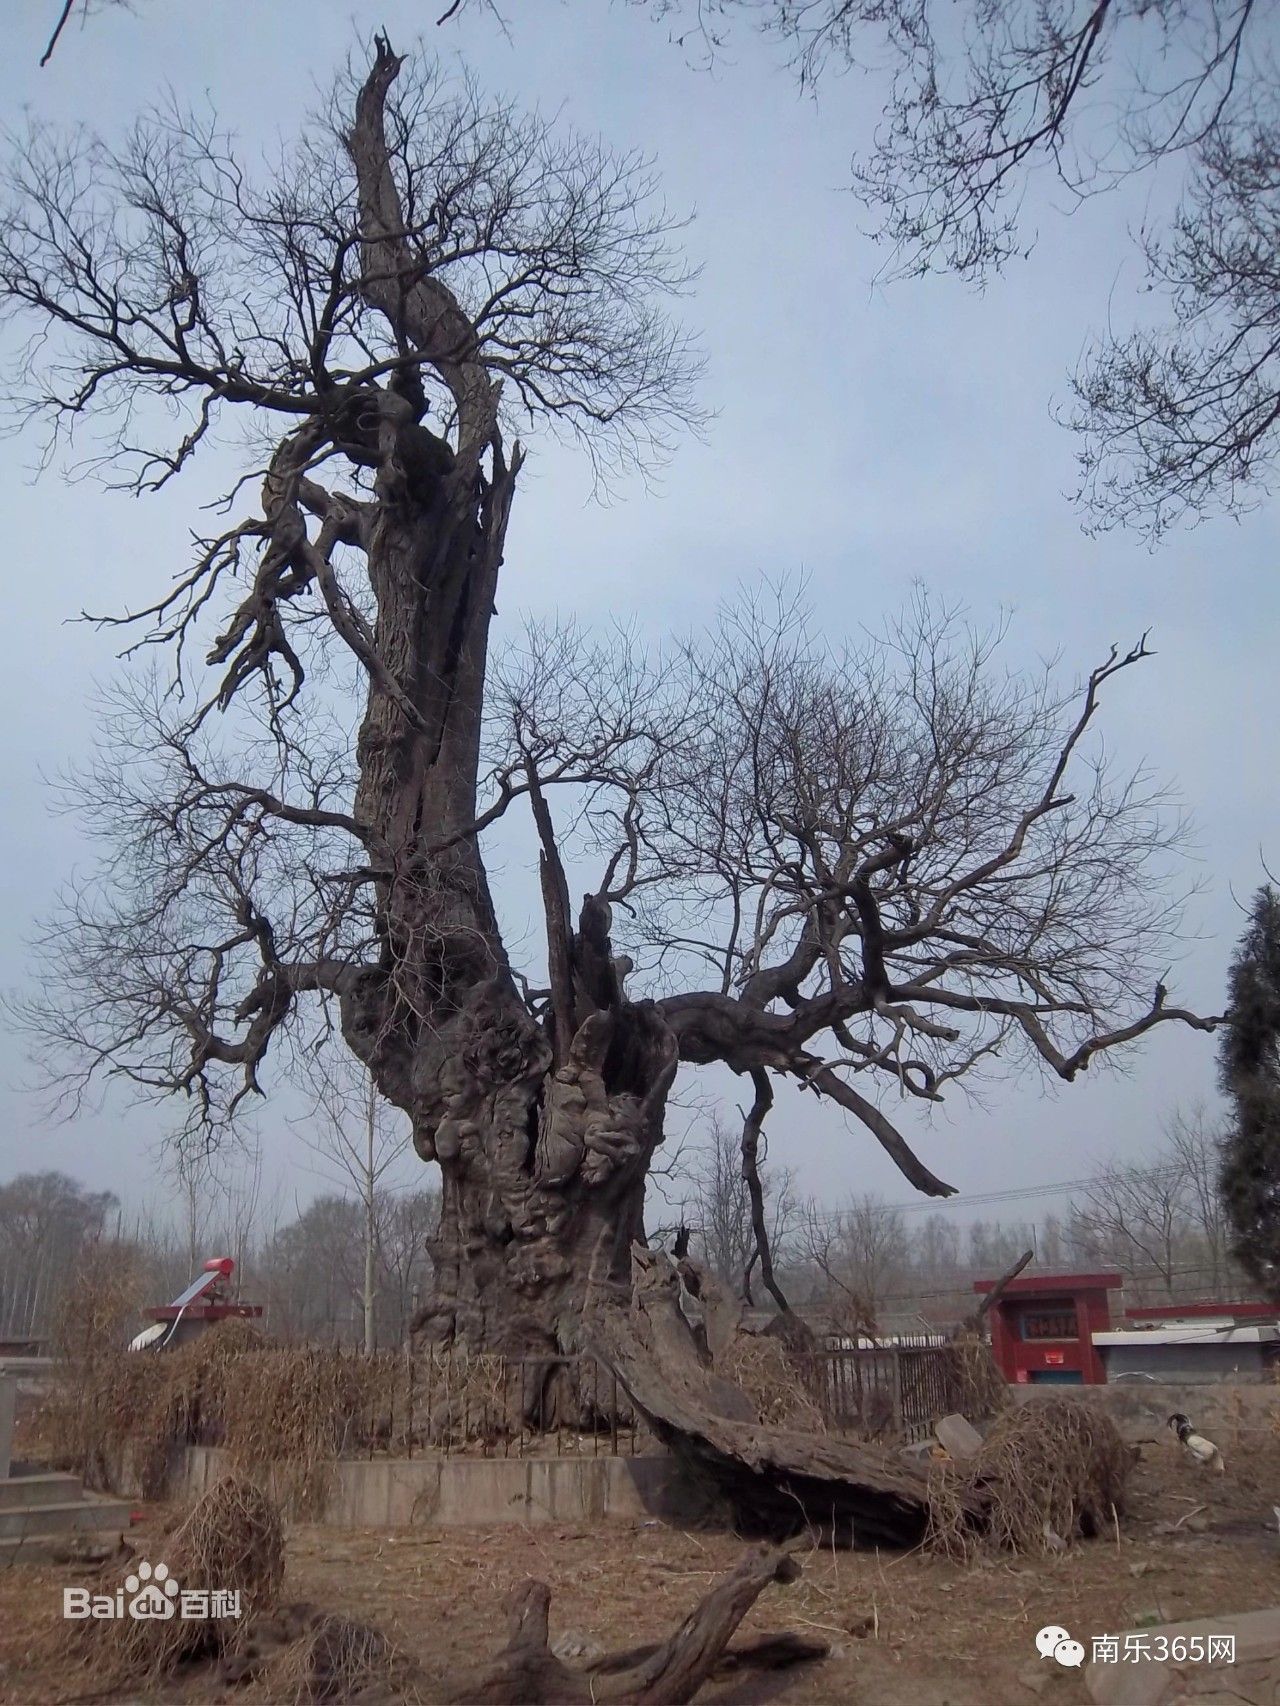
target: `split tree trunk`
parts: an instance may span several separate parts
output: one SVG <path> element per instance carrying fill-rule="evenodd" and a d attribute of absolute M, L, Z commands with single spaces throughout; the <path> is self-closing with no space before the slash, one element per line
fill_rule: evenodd
<path fill-rule="evenodd" d="M 358 183 L 363 293 L 452 393 L 457 443 L 449 445 L 422 426 L 427 401 L 407 374 L 367 387 L 342 407 L 360 441 L 352 455 L 375 470 L 373 503 L 357 506 L 356 527 L 376 605 L 372 628 L 328 588 L 333 623 L 367 661 L 370 688 L 359 740 L 355 815 L 368 833 L 375 899 L 371 922 L 382 964 L 343 995 L 343 1033 L 387 1098 L 409 1114 L 418 1153 L 441 1166 L 444 1204 L 431 1294 L 417 1324 L 434 1337 L 509 1355 L 551 1355 L 576 1348 L 583 1316 L 597 1299 L 628 1280 L 630 1243 L 642 1235 L 643 1188 L 678 1055 L 675 1041 L 653 1004 L 628 1002 L 614 973 L 607 903 L 588 896 L 575 918 L 533 762 L 523 780 L 542 844 L 550 992 L 536 1011 L 517 989 L 498 928 L 480 850 L 476 800 L 489 630 L 521 451 L 506 458 L 498 422 L 499 389 L 464 310 L 439 280 L 416 264 L 385 135 L 385 102 L 402 63 L 381 39 L 347 141 Z"/>
<path fill-rule="evenodd" d="M 552 993 L 537 1018 L 517 989 L 499 933 L 476 833 L 476 779 L 488 630 L 514 476 L 495 449 L 492 475 L 456 469 L 438 484 L 405 478 L 393 451 L 379 475 L 380 504 L 366 544 L 379 609 L 373 643 L 404 692 L 375 677 L 359 739 L 358 818 L 372 829 L 385 874 L 379 878 L 375 919 L 386 969 L 344 997 L 344 1033 L 385 1096 L 409 1114 L 418 1154 L 441 1165 L 443 1203 L 432 1290 L 415 1326 L 432 1337 L 507 1356 L 548 1357 L 577 1349 L 582 1321 L 596 1303 L 629 1284 L 630 1245 L 643 1237 L 644 1184 L 677 1060 L 677 1044 L 654 1003 L 627 1001 L 613 967 L 607 904 L 587 896 L 574 926 L 554 844 L 542 814 Z M 533 1383 L 529 1398 L 548 1425 L 564 1418 L 562 1402 Z"/>
<path fill-rule="evenodd" d="M 654 1004 L 627 1001 L 613 967 L 607 904 L 587 896 L 574 925 L 552 834 L 540 799 L 552 990 L 537 1017 L 516 986 L 498 929 L 476 831 L 478 763 L 488 632 L 518 456 L 507 466 L 495 438 L 489 471 L 462 462 L 436 480 L 411 453 L 419 427 L 386 392 L 372 405 L 384 410 L 376 507 L 363 537 L 378 608 L 372 646 L 387 670 L 373 675 L 360 739 L 356 816 L 369 828 L 378 877 L 373 922 L 384 966 L 343 997 L 343 1032 L 387 1098 L 408 1113 L 418 1154 L 441 1165 L 443 1214 L 434 1249 L 434 1286 L 415 1326 L 432 1337 L 510 1356 L 548 1357 L 577 1349 L 583 1314 L 628 1281 L 630 1246 L 643 1236 L 644 1183 L 676 1065 L 676 1042 Z M 546 1423 L 564 1419 L 533 1383 L 530 1387 Z"/>

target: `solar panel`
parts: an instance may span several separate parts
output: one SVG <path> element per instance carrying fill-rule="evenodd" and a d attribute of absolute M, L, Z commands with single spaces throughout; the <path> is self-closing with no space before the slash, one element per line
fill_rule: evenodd
<path fill-rule="evenodd" d="M 205 1272 L 197 1276 L 179 1296 L 172 1301 L 169 1308 L 183 1308 L 195 1301 L 216 1285 L 223 1277 L 220 1272 Z"/>

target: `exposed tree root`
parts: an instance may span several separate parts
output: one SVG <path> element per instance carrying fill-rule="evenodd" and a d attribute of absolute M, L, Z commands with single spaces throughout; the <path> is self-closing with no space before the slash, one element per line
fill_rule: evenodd
<path fill-rule="evenodd" d="M 778 1539 L 808 1531 L 838 1545 L 914 1545 L 924 1538 L 930 1517 L 927 1478 L 889 1452 L 816 1434 L 763 1425 L 743 1389 L 714 1371 L 680 1308 L 680 1271 L 664 1253 L 636 1247 L 633 1251 L 633 1308 L 603 1314 L 596 1331 L 597 1352 L 609 1364 L 654 1432 L 699 1478 L 711 1482 L 729 1503 L 742 1532 Z M 962 1491 L 962 1508 L 977 1518 L 982 1510 L 978 1494 Z"/>
<path fill-rule="evenodd" d="M 796 1580 L 800 1569 L 792 1557 L 777 1548 L 752 1551 L 704 1597 L 671 1637 L 658 1645 L 608 1657 L 580 1670 L 566 1665 L 551 1652 L 548 1642 L 549 1591 L 544 1584 L 529 1581 L 514 1595 L 510 1604 L 510 1638 L 506 1649 L 470 1675 L 450 1678 L 447 1700 L 483 1706 L 535 1706 L 539 1703 L 643 1702 L 651 1706 L 671 1706 L 691 1700 L 716 1667 L 739 1623 L 767 1585 Z"/>

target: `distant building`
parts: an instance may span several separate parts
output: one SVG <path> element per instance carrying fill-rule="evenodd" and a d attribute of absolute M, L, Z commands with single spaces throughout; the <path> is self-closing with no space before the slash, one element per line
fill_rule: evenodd
<path fill-rule="evenodd" d="M 1207 1382 L 1219 1380 L 1266 1381 L 1280 1365 L 1280 1314 L 1274 1305 L 1254 1302 L 1212 1302 L 1127 1308 L 1123 1327 L 1095 1334 L 1095 1343 L 1109 1381 L 1146 1381 Z"/>
<path fill-rule="evenodd" d="M 1005 1379 L 1012 1384 L 1101 1384 L 1108 1378 L 1095 1340 L 1111 1326 L 1109 1294 L 1122 1286 L 1122 1275 L 1117 1272 L 1090 1272 L 1086 1273 L 1022 1274 L 1009 1283 L 988 1314 L 993 1356 Z M 993 1291 L 995 1279 L 975 1280 L 973 1290 L 983 1296 Z"/>

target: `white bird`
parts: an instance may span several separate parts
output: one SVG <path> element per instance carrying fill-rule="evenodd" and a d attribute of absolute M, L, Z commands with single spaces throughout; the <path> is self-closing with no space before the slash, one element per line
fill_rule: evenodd
<path fill-rule="evenodd" d="M 1168 1418 L 1168 1425 L 1176 1434 L 1188 1455 L 1198 1466 L 1211 1468 L 1219 1475 L 1225 1471 L 1224 1459 L 1218 1447 L 1195 1430 L 1188 1416 L 1182 1413 L 1175 1413 Z"/>

